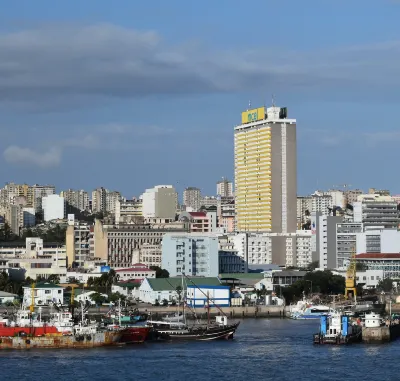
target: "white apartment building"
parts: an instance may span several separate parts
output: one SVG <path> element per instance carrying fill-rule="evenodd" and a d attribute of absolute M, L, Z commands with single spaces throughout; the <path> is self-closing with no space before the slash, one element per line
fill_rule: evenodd
<path fill-rule="evenodd" d="M 57 219 L 64 219 L 66 215 L 66 210 L 65 199 L 58 195 L 54 194 L 52 195 L 46 196 L 42 198 L 42 202 L 44 218 L 45 222 Z"/>
<path fill-rule="evenodd" d="M 329 215 L 329 208 L 333 208 L 333 200 L 331 195 L 327 195 L 321 192 L 318 192 L 318 191 L 311 195 L 312 203 L 311 212 L 320 212 L 325 215 Z"/>
<path fill-rule="evenodd" d="M 311 234 L 311 230 L 300 230 L 296 232 L 296 259 L 295 266 L 302 268 L 306 268 L 312 261 L 311 239 L 312 235 Z"/>
<path fill-rule="evenodd" d="M 336 241 L 337 261 L 336 268 L 340 268 L 347 267 L 352 253 L 356 251 L 357 235 L 363 231 L 363 227 L 362 223 L 352 222 L 341 222 L 336 224 Z"/>
<path fill-rule="evenodd" d="M 221 181 L 217 182 L 217 193 L 216 191 L 217 196 L 226 197 L 233 197 L 233 183 L 227 179 L 225 178 L 224 177 Z"/>
<path fill-rule="evenodd" d="M 142 213 L 145 218 L 155 218 L 170 219 L 174 220 L 176 215 L 176 209 L 177 193 L 175 189 L 172 185 L 159 185 L 150 189 L 146 189 L 142 196 Z"/>
<path fill-rule="evenodd" d="M 397 229 L 399 225 L 399 220 L 396 200 L 389 196 L 381 196 L 377 194 L 366 194 L 358 196 L 357 202 L 353 203 L 354 222 L 358 222 L 363 223 L 364 230 L 385 229 Z"/>
<path fill-rule="evenodd" d="M 326 269 L 333 269 L 337 267 L 337 234 L 336 225 L 343 222 L 342 217 L 334 216 L 320 215 L 318 225 L 317 238 L 319 241 L 319 268 Z"/>
<path fill-rule="evenodd" d="M 202 197 L 200 203 L 200 207 L 210 208 L 211 207 L 218 207 L 219 198 L 212 196 L 204 196 L 206 197 Z"/>
<path fill-rule="evenodd" d="M 312 204 L 312 199 L 311 195 L 306 197 L 297 197 L 297 225 L 298 229 L 301 229 L 302 225 L 307 222 L 310 218 L 310 213 L 311 215 L 313 205 Z"/>
<path fill-rule="evenodd" d="M 95 213 L 105 212 L 106 210 L 107 204 L 106 199 L 107 195 L 107 191 L 105 188 L 101 187 L 96 189 L 92 192 L 92 212 Z"/>
<path fill-rule="evenodd" d="M 122 200 L 122 197 L 120 192 L 114 191 L 106 191 L 106 212 L 110 213 L 114 215 L 115 215 L 116 211 L 116 207 L 119 200 Z"/>
<path fill-rule="evenodd" d="M 142 208 L 143 207 L 142 200 L 120 200 L 122 199 L 116 201 L 115 210 L 115 224 L 123 224 L 136 223 L 139 219 L 143 217 Z"/>
<path fill-rule="evenodd" d="M 183 195 L 183 204 L 187 207 L 185 208 L 190 208 L 190 210 L 195 212 L 199 210 L 201 206 L 201 192 L 199 188 L 193 187 L 189 187 L 184 190 Z"/>
<path fill-rule="evenodd" d="M 86 261 L 93 259 L 95 257 L 94 242 L 94 226 L 84 222 L 76 221 L 72 218 L 69 218 L 68 225 L 66 233 L 66 246 L 68 261 L 68 266 L 70 267 L 74 264 L 79 267 L 83 267 Z"/>
<path fill-rule="evenodd" d="M 368 230 L 364 232 L 357 234 L 356 239 L 356 250 L 357 254 L 366 253 L 400 253 L 400 232 L 396 229 L 382 229 L 380 230 Z"/>
<path fill-rule="evenodd" d="M 23 306 L 30 306 L 32 302 L 32 292 L 33 294 L 34 305 L 37 306 L 49 305 L 53 303 L 58 304 L 64 304 L 64 291 L 63 287 L 56 285 L 52 283 L 47 283 L 43 282 L 41 283 L 37 283 L 33 289 L 29 286 L 23 287 L 24 294 L 23 295 Z"/>
<path fill-rule="evenodd" d="M 33 190 L 33 208 L 34 206 L 36 212 L 40 212 L 43 210 L 42 201 L 43 197 L 49 196 L 51 195 L 55 195 L 55 186 L 53 185 L 40 185 L 36 184 L 32 186 Z"/>

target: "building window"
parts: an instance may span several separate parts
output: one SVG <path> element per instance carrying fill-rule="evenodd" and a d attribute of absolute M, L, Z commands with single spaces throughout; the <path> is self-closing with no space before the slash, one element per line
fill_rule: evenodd
<path fill-rule="evenodd" d="M 50 294 L 52 292 L 49 290 L 45 290 L 45 294 Z"/>

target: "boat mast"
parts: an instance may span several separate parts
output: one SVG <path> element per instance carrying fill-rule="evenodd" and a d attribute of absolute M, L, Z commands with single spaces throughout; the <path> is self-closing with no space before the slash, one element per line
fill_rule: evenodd
<path fill-rule="evenodd" d="M 185 306 L 184 287 L 184 273 L 182 273 L 182 279 L 181 277 L 182 285 L 182 289 L 181 293 L 182 297 L 179 299 L 182 299 L 182 306 L 183 322 L 186 326 L 185 310 Z M 179 318 L 179 313 L 178 315 L 178 320 Z"/>
<path fill-rule="evenodd" d="M 118 302 L 118 313 L 119 327 L 121 327 L 121 299 L 119 299 Z"/>
<path fill-rule="evenodd" d="M 208 327 L 210 324 L 210 306 L 209 295 L 209 291 L 207 291 L 207 311 L 208 323 Z"/>
<path fill-rule="evenodd" d="M 33 313 L 34 311 L 34 295 L 35 287 L 35 283 L 32 283 L 31 288 L 31 297 L 30 312 Z"/>

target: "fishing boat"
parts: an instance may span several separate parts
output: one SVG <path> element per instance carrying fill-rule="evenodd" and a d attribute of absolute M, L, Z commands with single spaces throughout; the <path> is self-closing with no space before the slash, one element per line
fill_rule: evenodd
<path fill-rule="evenodd" d="M 147 327 L 151 328 L 149 335 L 149 340 L 179 340 L 181 341 L 188 340 L 207 341 L 221 339 L 232 339 L 240 323 L 239 322 L 231 323 L 228 322 L 228 318 L 220 308 L 214 303 L 220 312 L 221 316 L 216 316 L 215 321 L 211 321 L 210 316 L 210 300 L 209 296 L 204 294 L 202 290 L 196 286 L 207 298 L 207 302 L 206 306 L 207 310 L 207 322 L 202 324 L 198 321 L 194 321 L 191 325 L 187 323 L 186 314 L 187 308 L 190 308 L 184 299 L 182 306 L 182 315 L 179 313 L 175 315 L 172 319 L 156 320 L 148 319 L 146 325 Z M 182 290 L 184 290 L 183 279 L 182 277 Z"/>

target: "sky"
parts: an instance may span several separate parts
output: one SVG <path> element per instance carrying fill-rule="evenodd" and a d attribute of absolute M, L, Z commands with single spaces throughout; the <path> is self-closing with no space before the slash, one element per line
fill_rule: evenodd
<path fill-rule="evenodd" d="M 345 184 L 366 190 L 370 187 L 400 192 L 400 180 L 396 170 L 400 140 L 399 116 L 400 88 L 400 0 L 205 0 L 201 1 L 169 0 L 72 0 L 61 2 L 50 0 L 2 1 L 0 16 L 0 185 L 6 182 L 54 184 L 58 191 L 69 188 L 91 190 L 100 186 L 121 191 L 127 198 L 140 195 L 145 189 L 161 184 L 174 185 L 180 193 L 186 186 L 198 186 L 206 196 L 215 194 L 215 183 L 223 177 L 234 178 L 233 127 L 241 123 L 240 115 L 250 104 L 255 107 L 271 104 L 272 94 L 276 105 L 288 108 L 289 117 L 297 119 L 298 163 L 298 195 Z"/>

